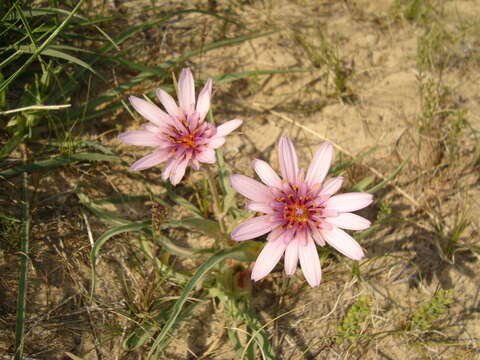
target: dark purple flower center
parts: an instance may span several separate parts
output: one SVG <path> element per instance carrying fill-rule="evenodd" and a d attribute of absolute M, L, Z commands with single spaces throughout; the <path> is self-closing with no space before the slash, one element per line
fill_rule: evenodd
<path fill-rule="evenodd" d="M 279 212 L 283 220 L 285 220 L 285 226 L 288 228 L 302 229 L 308 221 L 313 220 L 314 215 L 320 212 L 320 210 L 312 200 L 311 195 L 301 195 L 299 192 L 299 188 L 295 186 L 290 186 L 290 191 L 282 191 L 280 196 L 275 199 L 277 203 L 275 207 Z"/>

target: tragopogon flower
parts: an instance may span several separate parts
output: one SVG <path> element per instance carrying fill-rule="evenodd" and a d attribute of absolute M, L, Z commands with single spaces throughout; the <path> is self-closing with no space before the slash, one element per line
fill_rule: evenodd
<path fill-rule="evenodd" d="M 215 163 L 215 149 L 225 144 L 225 136 L 241 125 L 242 121 L 238 119 L 229 121 L 217 127 L 204 121 L 210 107 L 212 92 L 212 80 L 208 79 L 196 101 L 193 75 L 188 68 L 184 68 L 181 72 L 178 83 L 178 93 L 179 107 L 167 92 L 158 88 L 156 94 L 166 111 L 162 111 L 159 107 L 132 95 L 129 99 L 135 110 L 151 122 L 143 125 L 143 130 L 122 133 L 119 138 L 122 142 L 133 145 L 157 147 L 152 153 L 136 161 L 129 169 L 138 171 L 150 168 L 160 163 L 166 162 L 162 172 L 162 177 L 165 181 L 168 177 L 173 185 L 178 184 L 185 174 L 187 165 L 191 162 L 193 169 L 198 170 L 201 163 Z"/>
<path fill-rule="evenodd" d="M 305 278 L 312 287 L 319 286 L 321 279 L 321 267 L 315 243 L 323 247 L 327 243 L 346 256 L 359 261 L 364 255 L 362 248 L 353 238 L 341 229 L 360 230 L 368 228 L 371 224 L 368 220 L 352 213 L 369 205 L 373 199 L 372 194 L 356 192 L 331 196 L 339 190 L 343 182 L 343 177 L 332 178 L 324 182 L 332 160 L 333 146 L 327 142 L 322 144 L 314 156 L 305 176 L 298 166 L 298 161 L 294 145 L 288 137 L 282 137 L 279 142 L 279 158 L 282 180 L 267 162 L 257 159 L 252 162 L 255 171 L 264 184 L 243 175 L 235 174 L 230 177 L 232 186 L 241 194 L 251 201 L 247 206 L 250 210 L 265 214 L 246 221 L 235 228 L 231 235 L 233 240 L 242 241 L 256 238 L 269 232 L 266 244 L 256 261 L 252 271 L 252 279 L 257 281 L 269 274 L 285 253 L 285 271 L 287 275 L 294 275 L 299 260 Z"/>

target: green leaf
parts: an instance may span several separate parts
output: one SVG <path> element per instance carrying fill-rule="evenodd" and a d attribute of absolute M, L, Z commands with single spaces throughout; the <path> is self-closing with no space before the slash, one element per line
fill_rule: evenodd
<path fill-rule="evenodd" d="M 118 162 L 122 161 L 117 156 L 95 153 L 80 153 L 78 154 L 74 154 L 68 157 L 58 157 L 50 159 L 44 160 L 39 161 L 34 163 L 23 165 L 4 170 L 0 172 L 0 177 L 10 178 L 18 175 L 25 171 L 28 172 L 43 171 L 63 166 L 70 163 L 77 161 L 99 161 Z"/>
<path fill-rule="evenodd" d="M 368 186 L 375 180 L 375 176 L 367 176 L 352 187 L 351 191 L 356 192 L 362 192 L 366 190 L 364 189 Z"/>
<path fill-rule="evenodd" d="M 47 48 L 42 51 L 42 56 L 47 56 L 64 59 L 70 62 L 78 65 L 85 68 L 91 72 L 104 80 L 106 80 L 101 75 L 92 68 L 89 64 L 82 60 L 70 54 L 57 50 L 51 48 Z M 28 46 L 21 46 L 17 48 L 24 53 L 30 53 L 32 54 L 36 52 L 36 49 L 32 45 Z"/>
<path fill-rule="evenodd" d="M 217 222 L 208 219 L 195 217 L 196 218 L 186 218 L 179 220 L 173 220 L 162 224 L 161 228 L 182 227 L 191 230 L 197 231 L 203 233 L 203 234 L 212 238 L 217 238 L 222 235 L 220 228 Z"/>
<path fill-rule="evenodd" d="M 365 191 L 369 192 L 367 193 L 372 193 L 372 194 L 383 188 L 386 184 L 396 177 L 407 163 L 409 161 L 408 157 L 407 159 L 405 159 L 395 171 L 389 176 L 381 182 L 373 187 Z"/>
<path fill-rule="evenodd" d="M 183 197 L 178 194 L 174 190 L 168 181 L 166 184 L 167 196 L 174 202 L 183 207 L 187 209 L 194 215 L 201 217 L 202 215 L 201 211 L 194 205 Z"/>
<path fill-rule="evenodd" d="M 96 264 L 98 260 L 100 250 L 109 239 L 114 236 L 120 234 L 128 232 L 140 231 L 146 228 L 151 226 L 151 221 L 146 221 L 144 222 L 138 222 L 120 226 L 112 228 L 103 233 L 95 242 L 90 254 L 91 272 L 91 283 L 90 296 L 92 299 L 95 291 L 96 281 Z"/>
<path fill-rule="evenodd" d="M 204 276 L 215 266 L 222 261 L 228 258 L 242 257 L 246 250 L 245 242 L 236 247 L 222 250 L 210 258 L 198 268 L 194 275 L 186 285 L 182 294 L 175 304 L 173 308 L 170 316 L 163 327 L 160 333 L 155 340 L 151 348 L 147 358 L 160 359 L 161 354 L 158 350 L 165 341 L 172 328 L 175 324 L 190 293 L 201 281 Z"/>

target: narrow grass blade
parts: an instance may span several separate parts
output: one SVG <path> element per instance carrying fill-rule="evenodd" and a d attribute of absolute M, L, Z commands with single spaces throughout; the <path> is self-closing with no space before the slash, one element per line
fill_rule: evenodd
<path fill-rule="evenodd" d="M 242 257 L 244 254 L 247 248 L 245 244 L 241 244 L 235 248 L 225 249 L 220 251 L 209 259 L 198 268 L 194 275 L 186 285 L 182 294 L 175 304 L 173 308 L 170 316 L 163 327 L 160 333 L 155 340 L 148 354 L 147 359 L 160 359 L 161 354 L 159 350 L 169 334 L 172 328 L 175 324 L 190 293 L 210 270 L 220 262 L 226 259 L 238 256 Z"/>
<path fill-rule="evenodd" d="M 158 70 L 164 72 L 161 78 L 169 75 L 169 70 L 172 68 L 194 56 L 219 48 L 233 45 L 239 43 L 275 33 L 275 31 L 269 31 L 271 32 L 260 33 L 256 33 L 231 39 L 216 42 L 186 53 L 178 57 L 165 61 L 155 68 L 155 72 L 143 72 L 134 77 L 130 80 L 120 85 L 116 88 L 108 91 L 102 95 L 91 101 L 88 105 L 89 114 L 85 116 L 85 120 L 96 118 L 112 111 L 122 106 L 118 101 L 100 110 L 94 110 L 100 105 L 110 101 L 135 85 L 144 81 L 145 80 L 154 76 L 159 76 Z M 72 117 L 78 116 L 85 111 L 84 107 L 73 110 Z"/>
<path fill-rule="evenodd" d="M 268 337 L 262 325 L 255 315 L 251 310 L 246 310 L 243 314 L 244 319 L 246 324 L 249 331 L 255 339 L 255 342 L 258 346 L 262 354 L 262 359 L 275 360 L 276 358 L 274 354 L 273 355 L 273 350 Z"/>
<path fill-rule="evenodd" d="M 123 343 L 123 348 L 128 351 L 131 351 L 140 347 L 145 344 L 145 342 L 153 338 L 153 336 L 165 319 L 165 312 L 147 321 L 139 327 L 127 337 Z M 201 302 L 196 301 L 191 303 L 179 317 L 179 321 L 176 323 L 176 327 L 172 328 L 172 330 L 178 330 L 186 323 L 185 321 L 192 315 L 194 310 Z"/>
<path fill-rule="evenodd" d="M 186 199 L 175 192 L 172 187 L 169 183 L 166 183 L 167 195 L 170 199 L 179 205 L 187 209 L 194 215 L 201 217 L 202 215 L 201 211 L 194 205 Z"/>
<path fill-rule="evenodd" d="M 22 66 L 18 69 L 7 79 L 0 84 L 0 92 L 4 91 L 12 81 L 13 81 L 34 61 L 42 52 L 60 33 L 67 24 L 78 10 L 84 1 L 85 0 L 79 0 L 75 7 L 70 13 L 56 29 L 50 35 L 42 44 L 41 46 L 37 48 L 35 52 L 28 58 Z"/>
<path fill-rule="evenodd" d="M 0 172 L 0 177 L 8 178 L 16 176 L 20 174 L 25 171 L 28 172 L 34 172 L 43 171 L 63 166 L 70 163 L 77 161 L 96 161 L 121 162 L 120 158 L 116 156 L 96 153 L 81 153 L 77 154 L 74 154 L 68 157 L 58 157 L 50 159 L 40 161 L 11 168 Z"/>
<path fill-rule="evenodd" d="M 52 57 L 59 58 L 63 59 L 80 66 L 83 67 L 99 77 L 105 80 L 101 75 L 97 72 L 87 63 L 79 58 L 72 55 L 59 50 L 49 48 L 43 50 L 41 54 L 43 56 L 47 56 Z M 20 46 L 18 49 L 24 53 L 29 53 L 34 54 L 38 50 L 30 46 Z"/>
<path fill-rule="evenodd" d="M 15 360 L 20 360 L 23 358 L 24 338 L 25 328 L 26 306 L 26 297 L 28 273 L 29 253 L 30 231 L 30 204 L 28 188 L 29 182 L 29 176 L 26 170 L 23 174 L 23 191 L 22 195 L 23 209 L 23 224 L 21 240 L 21 253 L 20 270 L 19 287 L 16 318 L 15 341 Z"/>
<path fill-rule="evenodd" d="M 216 249 L 193 249 L 189 248 L 181 247 L 173 243 L 170 239 L 158 233 L 153 236 L 155 242 L 159 245 L 165 250 L 174 255 L 181 257 L 190 258 L 197 257 L 202 254 L 211 253 Z"/>
<path fill-rule="evenodd" d="M 146 221 L 144 222 L 138 222 L 120 226 L 112 228 L 108 230 L 99 237 L 95 243 L 91 251 L 90 257 L 91 269 L 91 281 L 90 298 L 92 299 L 95 291 L 96 283 L 96 264 L 98 260 L 99 254 L 101 249 L 108 240 L 112 237 L 119 234 L 129 232 L 140 231 L 146 228 L 151 226 L 151 221 Z"/>
<path fill-rule="evenodd" d="M 58 110 L 70 107 L 72 105 L 68 104 L 65 104 L 61 105 L 33 105 L 15 109 L 13 109 L 6 111 L 0 111 L 0 115 L 6 115 L 15 113 L 20 112 L 34 110 L 40 110 L 44 111 L 48 110 L 49 111 L 54 110 Z"/>
<path fill-rule="evenodd" d="M 409 160 L 408 158 L 404 160 L 394 172 L 381 182 L 373 187 L 365 191 L 372 194 L 383 188 L 386 184 L 396 177 L 407 163 Z"/>
<path fill-rule="evenodd" d="M 217 238 L 222 235 L 220 228 L 217 222 L 208 219 L 195 217 L 197 218 L 184 218 L 180 220 L 172 220 L 165 223 L 161 226 L 162 229 L 171 228 L 185 228 L 190 230 L 197 231 L 209 237 L 213 238 Z"/>

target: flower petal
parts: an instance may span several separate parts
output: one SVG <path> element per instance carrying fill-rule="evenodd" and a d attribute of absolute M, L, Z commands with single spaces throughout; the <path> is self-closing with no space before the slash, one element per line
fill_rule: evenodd
<path fill-rule="evenodd" d="M 158 98 L 170 116 L 175 117 L 182 117 L 184 116 L 182 112 L 178 107 L 175 101 L 167 92 L 162 89 L 156 89 L 156 94 Z"/>
<path fill-rule="evenodd" d="M 140 131 L 130 131 L 123 133 L 119 135 L 119 140 L 124 143 L 132 145 L 143 146 L 160 146 L 165 144 L 165 141 L 157 134 L 147 131 L 138 130 Z"/>
<path fill-rule="evenodd" d="M 299 172 L 297 155 L 293 144 L 291 140 L 285 136 L 281 136 L 279 143 L 279 159 L 281 171 L 283 179 L 291 183 L 295 183 L 297 179 L 298 172 Z"/>
<path fill-rule="evenodd" d="M 311 186 L 315 184 L 323 182 L 327 174 L 330 167 L 333 155 L 333 146 L 328 142 L 323 142 L 320 146 L 313 158 L 308 169 L 305 181 Z"/>
<path fill-rule="evenodd" d="M 146 124 L 142 124 L 142 128 L 146 131 L 156 134 L 160 134 L 163 133 L 162 128 L 158 127 L 158 126 L 151 123 L 144 123 Z"/>
<path fill-rule="evenodd" d="M 337 192 L 341 187 L 344 181 L 344 177 L 340 176 L 340 177 L 331 178 L 325 181 L 320 191 L 320 195 L 331 196 Z"/>
<path fill-rule="evenodd" d="M 226 140 L 225 137 L 216 137 L 212 139 L 211 139 L 208 144 L 208 147 L 212 149 L 216 149 L 220 147 L 224 144 Z"/>
<path fill-rule="evenodd" d="M 239 119 L 235 119 L 226 122 L 216 128 L 217 131 L 215 136 L 218 137 L 227 135 L 239 127 L 243 122 L 243 121 Z"/>
<path fill-rule="evenodd" d="M 267 214 L 272 214 L 274 211 L 271 206 L 268 205 L 264 203 L 258 202 L 252 202 L 247 205 L 247 207 L 248 209 L 255 212 L 261 212 Z"/>
<path fill-rule="evenodd" d="M 237 241 L 241 241 L 253 239 L 265 234 L 269 232 L 279 226 L 278 222 L 274 221 L 270 215 L 265 215 L 263 216 L 257 217 L 250 219 L 243 223 L 239 225 L 232 231 L 231 236 L 232 240 Z"/>
<path fill-rule="evenodd" d="M 190 157 L 191 156 L 187 156 L 187 157 L 176 164 L 172 169 L 169 176 L 171 184 L 176 185 L 181 181 L 185 174 L 186 170 Z"/>
<path fill-rule="evenodd" d="M 172 154 L 167 150 L 162 149 L 158 149 L 153 152 L 140 159 L 135 162 L 130 166 L 130 170 L 135 171 L 139 171 L 147 169 L 167 160 Z"/>
<path fill-rule="evenodd" d="M 264 161 L 256 158 L 253 162 L 253 166 L 255 171 L 261 180 L 268 186 L 281 187 L 281 180 L 280 178 L 268 163 Z"/>
<path fill-rule="evenodd" d="M 333 226 L 332 230 L 322 230 L 322 235 L 326 242 L 340 252 L 351 259 L 358 260 L 362 259 L 364 255 L 363 251 L 359 244 L 349 235 L 345 232 L 335 226 Z"/>
<path fill-rule="evenodd" d="M 336 210 L 339 212 L 349 212 L 358 210 L 364 208 L 372 203 L 373 199 L 373 195 L 368 193 L 356 192 L 351 193 L 346 193 L 333 196 L 325 202 L 325 208 L 330 209 Z"/>
<path fill-rule="evenodd" d="M 271 272 L 275 266 L 279 261 L 285 251 L 287 245 L 280 239 L 273 241 L 267 242 L 264 248 L 263 248 L 256 261 L 252 271 L 251 277 L 255 282 L 263 278 Z"/>
<path fill-rule="evenodd" d="M 153 104 L 140 98 L 134 96 L 130 96 L 129 100 L 134 109 L 145 118 L 160 127 L 164 127 L 171 122 L 169 115 L 161 110 L 160 108 Z"/>
<path fill-rule="evenodd" d="M 321 267 L 319 257 L 314 241 L 311 239 L 307 239 L 307 245 L 299 245 L 299 254 L 300 264 L 304 275 L 307 281 L 311 287 L 316 287 L 320 284 L 322 275 L 321 271 Z"/>
<path fill-rule="evenodd" d="M 298 257 L 299 241 L 295 239 L 294 239 L 288 243 L 285 253 L 284 263 L 285 273 L 288 275 L 293 275 L 295 272 L 297 267 L 298 261 Z"/>
<path fill-rule="evenodd" d="M 213 149 L 206 147 L 199 153 L 200 154 L 195 155 L 195 159 L 201 162 L 206 163 L 212 163 L 212 164 L 216 162 L 215 152 Z"/>
<path fill-rule="evenodd" d="M 205 118 L 209 110 L 211 101 L 212 93 L 212 79 L 209 78 L 199 94 L 196 108 L 196 112 L 199 114 L 200 120 L 201 121 Z"/>
<path fill-rule="evenodd" d="M 178 162 L 178 158 L 174 157 L 171 157 L 165 165 L 162 170 L 162 174 L 161 176 L 162 180 L 166 180 L 168 179 L 173 168 L 176 164 Z"/>
<path fill-rule="evenodd" d="M 195 88 L 194 79 L 192 74 L 189 68 L 183 68 L 180 73 L 178 85 L 178 98 L 180 107 L 188 114 L 194 111 L 195 105 Z"/>
<path fill-rule="evenodd" d="M 362 217 L 352 213 L 342 213 L 335 217 L 326 217 L 326 221 L 338 227 L 343 229 L 354 230 L 362 230 L 366 229 L 372 225 L 370 221 Z"/>
<path fill-rule="evenodd" d="M 315 224 L 314 224 L 310 226 L 310 234 L 317 245 L 321 246 L 325 246 L 325 241 L 322 236 L 319 230 L 316 226 Z"/>
<path fill-rule="evenodd" d="M 233 188 L 238 192 L 249 199 L 254 201 L 261 202 L 268 202 L 272 200 L 273 196 L 270 191 L 268 187 L 257 181 L 246 176 L 239 174 L 235 174 L 230 176 L 230 181 Z"/>

